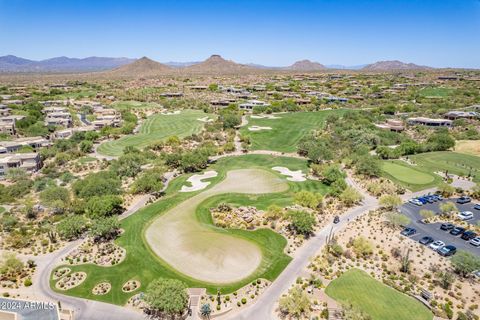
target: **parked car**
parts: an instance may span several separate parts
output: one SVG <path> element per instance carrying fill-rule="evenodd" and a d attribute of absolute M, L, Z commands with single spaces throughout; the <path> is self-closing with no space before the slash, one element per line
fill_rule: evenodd
<path fill-rule="evenodd" d="M 422 202 L 417 199 L 410 199 L 409 201 L 410 203 L 418 206 L 422 206 L 423 204 Z"/>
<path fill-rule="evenodd" d="M 340 220 L 339 216 L 335 216 L 333 222 L 335 224 L 337 224 Z"/>
<path fill-rule="evenodd" d="M 455 236 L 457 236 L 463 234 L 465 232 L 465 228 L 461 227 L 457 227 L 453 228 L 450 232 L 450 234 L 451 234 Z"/>
<path fill-rule="evenodd" d="M 451 230 L 456 227 L 454 226 L 456 225 L 454 225 L 450 223 L 443 223 L 440 227 L 440 229 L 446 231 Z"/>
<path fill-rule="evenodd" d="M 469 240 L 473 239 L 478 236 L 477 235 L 474 231 L 469 230 L 465 232 L 464 232 L 461 237 L 461 239 L 469 241 L 467 240 Z"/>
<path fill-rule="evenodd" d="M 471 245 L 476 246 L 474 247 L 479 247 L 480 245 L 480 237 L 476 237 L 474 238 L 469 241 Z"/>
<path fill-rule="evenodd" d="M 463 204 L 471 202 L 471 198 L 466 196 L 463 196 L 457 199 L 457 203 L 462 204 Z"/>
<path fill-rule="evenodd" d="M 473 219 L 474 215 L 473 216 L 473 212 L 469 211 L 464 211 L 459 213 L 458 212 L 457 216 L 459 219 L 464 220 L 468 220 Z"/>
<path fill-rule="evenodd" d="M 473 209 L 480 210 L 480 204 L 475 204 L 477 205 L 474 205 Z"/>
<path fill-rule="evenodd" d="M 424 245 L 428 245 L 433 242 L 434 242 L 434 239 L 433 238 L 429 236 L 426 236 L 422 238 L 419 240 L 419 244 L 420 243 Z"/>
<path fill-rule="evenodd" d="M 434 195 L 434 196 L 438 201 L 442 201 L 443 199 L 442 195 L 436 195 L 438 194 Z"/>
<path fill-rule="evenodd" d="M 448 257 L 446 256 L 451 256 L 455 254 L 457 249 L 456 248 L 455 246 L 451 245 L 446 245 L 448 246 L 444 246 L 437 250 L 438 253 L 443 256 Z"/>
<path fill-rule="evenodd" d="M 435 201 L 435 199 L 431 196 L 425 196 L 424 199 L 429 203 L 434 203 Z"/>
<path fill-rule="evenodd" d="M 434 250 L 435 251 L 444 246 L 445 246 L 445 243 L 443 241 L 437 240 L 433 242 L 428 246 L 428 247 Z"/>
<path fill-rule="evenodd" d="M 410 228 L 408 227 L 404 229 L 401 233 L 402 235 L 406 236 L 410 236 L 416 233 L 416 229 L 414 228 Z"/>
<path fill-rule="evenodd" d="M 418 197 L 420 198 L 416 198 L 423 204 L 426 204 L 428 202 L 426 198 L 424 197 Z"/>

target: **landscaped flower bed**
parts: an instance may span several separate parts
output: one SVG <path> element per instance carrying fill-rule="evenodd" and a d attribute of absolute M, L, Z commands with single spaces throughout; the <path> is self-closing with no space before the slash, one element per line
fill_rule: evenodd
<path fill-rule="evenodd" d="M 58 281 L 57 281 L 56 285 L 55 285 L 57 289 L 62 290 L 68 290 L 73 288 L 79 285 L 84 282 L 87 276 L 88 275 L 84 272 L 76 272 L 65 276 Z"/>
<path fill-rule="evenodd" d="M 128 280 L 122 287 L 122 291 L 128 293 L 128 292 L 132 292 L 136 290 L 140 287 L 140 281 L 136 280 Z"/>
<path fill-rule="evenodd" d="M 98 284 L 92 289 L 92 293 L 95 295 L 104 295 L 108 293 L 111 289 L 111 284 L 107 282 L 103 282 Z"/>
<path fill-rule="evenodd" d="M 71 269 L 66 267 L 64 267 L 56 270 L 53 275 L 53 280 L 57 280 L 65 276 L 71 272 Z"/>

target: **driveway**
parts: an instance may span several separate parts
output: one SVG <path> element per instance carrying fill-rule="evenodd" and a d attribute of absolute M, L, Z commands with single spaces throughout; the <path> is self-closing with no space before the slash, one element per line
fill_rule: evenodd
<path fill-rule="evenodd" d="M 422 206 L 418 206 L 408 203 L 405 204 L 400 207 L 400 211 L 410 218 L 411 222 L 408 226 L 416 229 L 417 233 L 409 238 L 411 238 L 416 241 L 420 240 L 423 236 L 430 236 L 435 240 L 441 240 L 446 244 L 454 245 L 458 250 L 462 250 L 470 252 L 480 257 L 480 248 L 473 246 L 466 241 L 460 238 L 460 236 L 453 236 L 447 231 L 440 230 L 441 223 L 436 223 L 426 224 L 420 221 L 422 218 L 418 211 L 425 209 L 439 212 L 439 202 L 431 204 L 427 204 Z M 477 223 L 480 219 L 480 211 L 473 209 L 474 203 L 464 204 L 459 204 L 455 203 L 460 211 L 472 211 L 474 214 L 474 219 L 467 221 L 471 223 Z M 455 202 L 457 199 L 448 199 L 441 202 L 449 202 L 447 201 Z"/>

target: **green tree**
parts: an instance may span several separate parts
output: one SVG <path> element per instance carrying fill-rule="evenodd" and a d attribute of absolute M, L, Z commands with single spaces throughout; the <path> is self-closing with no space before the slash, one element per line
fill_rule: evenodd
<path fill-rule="evenodd" d="M 308 318 L 310 314 L 311 302 L 308 296 L 300 286 L 295 286 L 289 290 L 287 294 L 281 297 L 279 301 L 279 307 L 282 313 L 286 314 L 298 319 L 302 318 Z"/>
<path fill-rule="evenodd" d="M 399 196 L 395 195 L 384 195 L 380 197 L 379 202 L 382 207 L 389 210 L 392 210 L 396 208 L 402 204 L 402 200 Z"/>
<path fill-rule="evenodd" d="M 105 218 L 100 218 L 93 221 L 89 231 L 90 235 L 95 238 L 104 238 L 108 240 L 114 238 L 118 233 L 119 227 L 120 229 L 120 224 L 117 217 L 109 217 Z"/>
<path fill-rule="evenodd" d="M 441 212 L 446 215 L 450 215 L 455 212 L 458 212 L 458 210 L 456 206 L 453 202 L 444 202 L 446 203 L 441 203 L 439 207 Z"/>
<path fill-rule="evenodd" d="M 420 210 L 419 214 L 421 215 L 423 219 L 428 219 L 436 215 L 435 214 L 432 210 L 421 209 L 423 210 Z"/>
<path fill-rule="evenodd" d="M 20 168 L 12 168 L 8 170 L 6 176 L 7 179 L 13 182 L 17 182 L 28 178 L 28 174 L 27 173 L 24 169 Z"/>
<path fill-rule="evenodd" d="M 4 276 L 15 276 L 22 272 L 24 265 L 22 261 L 18 259 L 14 253 L 4 253 L 2 257 L 2 260 L 0 264 L 0 273 Z"/>
<path fill-rule="evenodd" d="M 302 234 L 306 236 L 310 235 L 313 231 L 316 224 L 316 220 L 314 216 L 309 213 L 305 211 L 291 211 L 287 214 L 291 222 L 291 225 L 298 234 Z"/>
<path fill-rule="evenodd" d="M 352 187 L 348 186 L 340 195 L 339 197 L 342 202 L 347 206 L 352 206 L 357 203 L 361 201 L 363 198 L 361 194 L 355 189 Z"/>
<path fill-rule="evenodd" d="M 85 212 L 89 218 L 93 218 L 104 217 L 113 215 L 118 214 L 123 210 L 122 205 L 123 201 L 121 197 L 114 195 L 106 195 L 104 196 L 93 196 L 86 202 L 85 207 Z"/>
<path fill-rule="evenodd" d="M 443 197 L 451 197 L 455 192 L 455 188 L 452 186 L 446 183 L 442 183 L 438 188 L 441 193 Z"/>
<path fill-rule="evenodd" d="M 456 272 L 465 277 L 474 271 L 480 269 L 480 258 L 473 254 L 467 251 L 459 250 L 451 259 L 452 266 L 453 266 Z"/>
<path fill-rule="evenodd" d="M 371 242 L 364 237 L 363 236 L 359 236 L 353 240 L 353 249 L 356 255 L 360 257 L 366 257 L 370 256 L 373 252 L 373 246 Z"/>
<path fill-rule="evenodd" d="M 405 215 L 393 212 L 390 212 L 386 214 L 386 219 L 389 223 L 390 224 L 395 227 L 404 226 L 408 225 L 411 221 L 411 219 Z"/>
<path fill-rule="evenodd" d="M 136 194 L 141 193 L 147 193 L 158 192 L 162 190 L 164 186 L 163 181 L 165 170 L 162 168 L 156 168 L 144 171 L 134 182 L 132 186 L 132 192 Z"/>
<path fill-rule="evenodd" d="M 109 195 L 114 194 L 120 194 L 121 190 L 121 181 L 118 176 L 114 172 L 106 171 L 102 171 L 97 173 L 92 173 L 87 176 L 82 180 L 78 180 L 73 183 L 72 188 L 75 194 L 76 195 L 81 198 L 87 198 L 95 196 Z"/>
<path fill-rule="evenodd" d="M 323 198 L 322 194 L 310 192 L 305 190 L 303 190 L 296 193 L 295 192 L 294 198 L 294 202 L 299 205 L 309 208 L 314 209 L 318 208 L 321 205 Z"/>
<path fill-rule="evenodd" d="M 86 220 L 84 217 L 76 215 L 70 215 L 59 222 L 56 226 L 56 230 L 60 237 L 67 240 L 73 240 L 77 238 L 82 234 L 86 227 Z"/>
<path fill-rule="evenodd" d="M 89 153 L 93 151 L 93 142 L 89 140 L 85 140 L 80 142 L 79 147 L 80 151 L 82 151 L 84 153 Z"/>
<path fill-rule="evenodd" d="M 174 319 L 176 315 L 181 315 L 185 310 L 187 306 L 188 300 L 187 285 L 181 281 L 174 279 L 169 279 L 162 278 L 152 281 L 148 286 L 145 295 L 145 301 L 153 313 L 154 316 L 161 318 L 166 316 Z"/>
<path fill-rule="evenodd" d="M 71 200 L 70 194 L 69 190 L 63 187 L 56 186 L 52 186 L 44 190 L 40 194 L 40 199 L 42 203 L 51 208 L 56 212 L 62 213 L 69 207 Z"/>

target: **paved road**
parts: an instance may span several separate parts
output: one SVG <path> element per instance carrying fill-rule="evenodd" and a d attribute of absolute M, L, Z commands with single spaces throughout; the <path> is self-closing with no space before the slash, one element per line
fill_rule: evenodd
<path fill-rule="evenodd" d="M 480 256 L 480 248 L 473 246 L 466 241 L 460 238 L 460 236 L 453 236 L 447 231 L 440 230 L 441 223 L 436 223 L 426 224 L 421 222 L 422 217 L 420 216 L 419 211 L 423 209 L 439 212 L 438 203 L 428 204 L 422 206 L 418 206 L 408 203 L 406 203 L 400 207 L 400 211 L 411 218 L 411 222 L 408 226 L 416 229 L 417 233 L 410 238 L 416 241 L 420 240 L 423 236 L 430 236 L 436 240 L 441 240 L 447 245 L 452 244 L 460 250 L 464 250 Z M 461 211 L 473 211 L 475 219 L 470 220 L 469 222 L 478 221 L 480 217 L 480 212 L 471 208 L 475 205 L 471 203 L 469 204 L 456 204 L 458 209 Z M 450 201 L 455 202 L 455 199 L 448 199 L 443 201 L 446 202 Z"/>
<path fill-rule="evenodd" d="M 264 320 L 275 318 L 274 309 L 276 303 L 283 293 L 287 292 L 290 287 L 303 272 L 310 262 L 310 259 L 316 255 L 324 244 L 328 235 L 333 227 L 333 233 L 345 227 L 350 221 L 363 214 L 371 210 L 378 208 L 378 200 L 360 189 L 351 178 L 347 178 L 347 183 L 353 186 L 363 194 L 364 198 L 362 205 L 349 210 L 346 214 L 342 215 L 340 223 L 336 225 L 330 224 L 326 226 L 318 232 L 302 247 L 297 252 L 294 258 L 287 267 L 265 292 L 261 296 L 256 303 L 244 309 L 239 313 L 227 315 L 221 319 L 233 319 Z"/>

